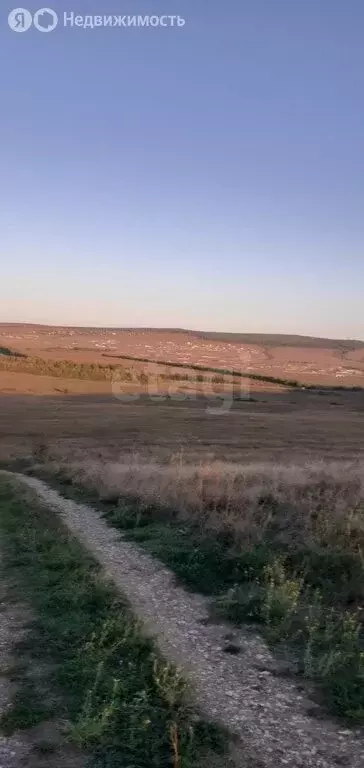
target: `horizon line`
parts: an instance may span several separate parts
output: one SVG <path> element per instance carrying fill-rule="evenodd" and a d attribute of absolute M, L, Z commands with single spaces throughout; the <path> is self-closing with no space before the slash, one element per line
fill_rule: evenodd
<path fill-rule="evenodd" d="M 0 327 L 9 326 L 25 326 L 43 328 L 55 328 L 73 330 L 93 330 L 130 331 L 168 332 L 197 334 L 206 335 L 227 335 L 233 337 L 286 337 L 294 339 L 304 339 L 347 343 L 352 342 L 364 344 L 364 339 L 350 337 L 342 338 L 299 333 L 295 333 L 262 331 L 257 332 L 253 331 L 243 331 L 207 330 L 180 327 L 160 326 L 129 326 L 107 325 L 71 325 L 55 323 L 44 323 L 25 321 L 0 321 Z"/>

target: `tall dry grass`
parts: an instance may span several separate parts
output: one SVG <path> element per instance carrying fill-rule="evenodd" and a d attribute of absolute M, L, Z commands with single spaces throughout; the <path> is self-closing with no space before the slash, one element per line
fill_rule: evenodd
<path fill-rule="evenodd" d="M 48 467 L 60 471 L 75 483 L 96 491 L 101 499 L 115 500 L 119 497 L 132 497 L 146 504 L 164 508 L 172 516 L 182 520 L 192 520 L 207 530 L 217 533 L 230 532 L 237 543 L 250 547 L 268 536 L 285 546 L 300 545 L 333 548 L 356 554 L 364 552 L 364 462 L 307 463 L 300 465 L 278 465 L 271 463 L 253 463 L 245 465 L 215 462 L 194 467 L 183 462 L 179 456 L 166 465 L 151 462 L 143 463 L 137 456 L 117 463 L 99 461 L 53 462 Z"/>
<path fill-rule="evenodd" d="M 168 464 L 146 463 L 135 457 L 114 463 L 104 461 L 50 462 L 47 471 L 60 473 L 58 480 L 69 479 L 83 491 L 82 496 L 103 499 L 106 519 L 161 560 L 190 588 L 213 597 L 213 609 L 218 617 L 237 623 L 248 621 L 259 625 L 270 643 L 294 651 L 297 667 L 308 678 L 319 682 L 331 710 L 357 723 L 364 721 L 364 462 L 316 462 L 292 465 L 265 463 L 236 464 L 220 462 L 192 466 L 178 457 Z M 46 455 L 43 460 L 39 468 L 47 469 Z"/>

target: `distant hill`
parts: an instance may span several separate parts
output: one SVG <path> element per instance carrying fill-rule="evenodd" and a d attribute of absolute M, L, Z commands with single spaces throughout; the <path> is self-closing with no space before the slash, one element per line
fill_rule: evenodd
<path fill-rule="evenodd" d="M 259 333 L 247 333 L 193 330 L 182 328 L 125 327 L 96 327 L 58 326 L 16 323 L 0 323 L 0 328 L 27 328 L 46 332 L 51 330 L 55 333 L 76 332 L 83 334 L 92 333 L 92 334 L 113 332 L 143 333 L 164 334 L 168 333 L 189 335 L 198 339 L 242 344 L 257 345 L 265 347 L 293 347 L 319 349 L 335 349 L 345 352 L 364 348 L 364 341 L 353 339 L 331 339 L 323 337 L 314 337 L 302 335 Z"/>
<path fill-rule="evenodd" d="M 0 345 L 1 369 L 8 369 L 5 358 L 15 354 L 38 359 L 49 363 L 66 361 L 76 365 L 90 366 L 115 365 L 115 360 L 128 361 L 135 367 L 157 363 L 161 365 L 219 373 L 233 371 L 235 376 L 243 373 L 250 378 L 269 382 L 296 381 L 304 385 L 364 387 L 364 341 L 347 339 L 332 339 L 293 334 L 237 333 L 190 330 L 181 328 L 124 328 L 54 326 L 0 323 Z"/>
<path fill-rule="evenodd" d="M 226 341 L 234 341 L 240 343 L 244 343 L 275 347 L 276 346 L 281 346 L 313 348 L 333 348 L 346 351 L 360 349 L 364 349 L 364 341 L 358 340 L 347 340 L 335 339 L 335 340 L 319 337 L 302 336 L 298 335 L 274 334 L 223 334 Z M 216 338 L 215 334 L 202 334 L 206 338 Z"/>
<path fill-rule="evenodd" d="M 364 349 L 364 341 L 355 340 L 330 339 L 322 337 L 315 337 L 299 335 L 279 334 L 249 333 L 213 332 L 205 331 L 194 331 L 182 329 L 149 329 L 151 330 L 165 332 L 179 332 L 186 333 L 201 339 L 227 342 L 234 343 L 240 343 L 276 347 L 281 346 L 313 348 L 333 348 L 343 350 L 347 350 Z"/>

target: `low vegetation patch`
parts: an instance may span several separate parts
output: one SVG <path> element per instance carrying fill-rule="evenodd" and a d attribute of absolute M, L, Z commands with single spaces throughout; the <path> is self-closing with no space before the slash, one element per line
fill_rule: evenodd
<path fill-rule="evenodd" d="M 54 513 L 50 513 L 27 493 L 15 490 L 11 483 L 0 481 L 1 529 L 5 551 L 4 569 L 22 598 L 32 605 L 35 620 L 30 627 L 26 643 L 29 654 L 53 668 L 48 681 L 61 695 L 63 704 L 57 716 L 68 723 L 69 738 L 82 747 L 91 756 L 89 765 L 100 768 L 126 766 L 142 768 L 197 768 L 208 763 L 208 754 L 225 750 L 226 742 L 218 730 L 206 724 L 190 707 L 185 683 L 178 671 L 162 659 L 153 642 L 144 636 L 128 605 L 103 578 L 95 561 L 69 533 Z M 11 709 L 2 716 L 1 729 L 7 733 L 32 726 L 52 713 L 46 713 L 36 693 L 23 677 Z M 19 654 L 24 654 L 24 643 L 18 647 Z"/>
<path fill-rule="evenodd" d="M 337 391 L 358 392 L 364 391 L 362 386 L 333 385 L 328 387 L 300 383 L 296 380 L 249 372 L 217 368 L 187 363 L 156 361 L 146 358 L 133 357 L 125 355 L 117 355 L 102 353 L 104 357 L 134 362 L 143 363 L 147 365 L 160 366 L 160 370 L 153 368 L 153 372 L 140 370 L 135 367 L 128 367 L 118 364 L 83 363 L 69 360 L 52 360 L 29 356 L 16 352 L 4 347 L 0 347 L 0 371 L 6 371 L 44 376 L 92 381 L 106 381 L 118 383 L 133 383 L 144 386 L 151 382 L 156 383 L 165 381 L 219 384 L 228 384 L 233 387 L 232 379 L 243 379 L 278 385 L 293 389 L 304 389 L 308 391 L 318 391 L 323 394 Z M 168 372 L 168 368 L 181 369 L 181 374 L 177 371 Z"/>
<path fill-rule="evenodd" d="M 319 682 L 331 710 L 354 722 L 364 723 L 364 646 L 363 627 L 364 585 L 364 503 L 362 466 L 341 465 L 280 468 L 261 465 L 235 469 L 223 464 L 207 468 L 176 467 L 149 465 L 84 465 L 58 467 L 57 480 L 64 492 L 98 505 L 110 523 L 168 565 L 188 588 L 213 596 L 215 614 L 237 623 L 246 621 L 258 624 L 269 641 L 295 658 L 298 673 Z"/>
<path fill-rule="evenodd" d="M 73 361 L 63 360 L 46 360 L 42 358 L 34 357 L 16 356 L 12 353 L 0 360 L 0 370 L 11 371 L 22 373 L 30 373 L 35 375 L 87 380 L 102 381 L 111 381 L 115 375 L 115 370 L 117 369 L 119 380 L 123 380 L 128 381 L 132 380 L 132 372 L 127 369 L 120 366 L 107 366 L 91 363 L 78 363 Z"/>
<path fill-rule="evenodd" d="M 214 377 L 210 378 L 198 375 L 174 372 L 166 373 L 162 367 L 160 371 L 155 371 L 151 374 L 145 371 L 116 364 L 112 365 L 104 365 L 96 363 L 84 363 L 67 360 L 52 360 L 28 356 L 12 352 L 8 349 L 0 348 L 0 370 L 21 373 L 28 373 L 39 376 L 48 376 L 66 379 L 74 379 L 92 381 L 106 381 L 118 383 L 134 383 L 144 386 L 150 381 L 177 381 L 224 383 L 224 377 Z"/>
<path fill-rule="evenodd" d="M 189 363 L 173 362 L 169 362 L 147 358 L 136 357 L 124 355 L 116 355 L 103 353 L 103 356 L 145 363 L 151 363 L 168 367 L 187 369 L 203 372 L 211 372 L 218 375 L 245 378 L 252 380 L 282 385 L 292 388 L 296 388 L 301 386 L 298 381 L 284 378 L 279 378 L 267 375 L 248 372 L 239 371 L 232 369 L 224 369 Z"/>
<path fill-rule="evenodd" d="M 10 350 L 9 348 L 0 346 L 0 356 L 11 356 L 15 358 L 24 358 L 27 356 L 23 354 L 22 353 Z"/>

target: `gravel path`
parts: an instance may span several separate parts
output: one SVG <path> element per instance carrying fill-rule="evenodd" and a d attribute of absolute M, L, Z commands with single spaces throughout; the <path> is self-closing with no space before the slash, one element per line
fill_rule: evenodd
<path fill-rule="evenodd" d="M 107 574 L 127 597 L 148 631 L 154 635 L 164 656 L 182 668 L 186 677 L 192 682 L 197 704 L 207 717 L 224 725 L 241 739 L 243 747 L 239 764 L 242 768 L 253 765 L 265 768 L 338 768 L 364 768 L 364 742 L 362 730 L 354 732 L 322 716 L 318 718 L 307 713 L 315 706 L 292 680 L 274 674 L 277 665 L 262 639 L 247 631 L 239 631 L 238 636 L 242 651 L 238 656 L 224 653 L 225 637 L 229 630 L 226 626 L 205 623 L 208 616 L 208 604 L 205 598 L 188 593 L 176 585 L 172 574 L 135 545 L 123 539 L 118 532 L 108 526 L 95 509 L 61 497 L 58 493 L 36 478 L 2 472 L 15 478 L 33 489 L 41 500 L 60 515 L 68 527 L 100 562 Z"/>

